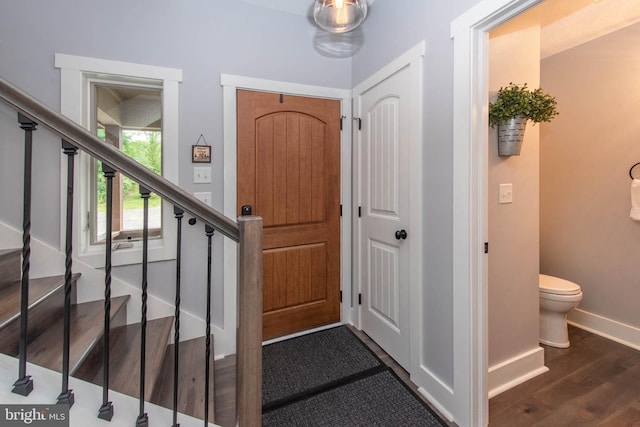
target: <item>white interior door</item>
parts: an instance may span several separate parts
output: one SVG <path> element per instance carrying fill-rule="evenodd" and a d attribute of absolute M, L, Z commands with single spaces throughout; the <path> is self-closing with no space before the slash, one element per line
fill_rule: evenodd
<path fill-rule="evenodd" d="M 410 135 L 410 100 L 411 88 L 410 67 L 407 66 L 378 82 L 356 97 L 356 114 L 362 120 L 358 146 L 360 163 L 359 190 L 361 213 L 359 228 L 360 280 L 362 297 L 361 310 L 361 328 L 403 367 L 410 369 L 410 293 L 409 254 L 410 240 L 420 238 L 412 233 L 409 215 L 410 203 L 409 185 L 410 175 L 409 143 Z"/>

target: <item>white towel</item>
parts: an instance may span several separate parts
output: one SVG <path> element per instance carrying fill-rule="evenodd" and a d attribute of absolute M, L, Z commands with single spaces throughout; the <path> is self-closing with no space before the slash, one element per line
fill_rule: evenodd
<path fill-rule="evenodd" d="M 640 221 L 640 179 L 633 179 L 631 186 L 631 205 L 630 218 L 637 221 Z"/>

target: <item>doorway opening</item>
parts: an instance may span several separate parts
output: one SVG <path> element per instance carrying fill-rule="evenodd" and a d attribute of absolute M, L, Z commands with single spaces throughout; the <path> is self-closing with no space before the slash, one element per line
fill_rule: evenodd
<path fill-rule="evenodd" d="M 466 309 L 469 314 L 454 322 L 454 366 L 461 369 L 456 369 L 454 382 L 463 388 L 456 387 L 456 392 L 470 390 L 459 402 L 468 408 L 462 410 L 461 424 L 486 425 L 488 421 L 487 377 L 488 355 L 488 320 L 487 259 L 484 255 L 483 247 L 486 240 L 488 217 L 486 202 L 490 189 L 487 182 L 487 145 L 494 140 L 489 141 L 486 111 L 488 103 L 488 32 L 538 4 L 539 0 L 516 0 L 512 1 L 484 1 L 452 22 L 451 31 L 454 43 L 454 192 L 457 196 L 454 200 L 454 294 L 464 296 L 454 301 L 454 311 L 460 313 Z"/>

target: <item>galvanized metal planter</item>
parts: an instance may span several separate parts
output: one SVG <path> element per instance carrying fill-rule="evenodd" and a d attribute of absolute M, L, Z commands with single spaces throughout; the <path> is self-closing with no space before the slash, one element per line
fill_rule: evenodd
<path fill-rule="evenodd" d="M 501 156 L 519 155 L 520 153 L 526 127 L 527 119 L 525 116 L 522 115 L 512 118 L 498 125 L 498 154 Z"/>

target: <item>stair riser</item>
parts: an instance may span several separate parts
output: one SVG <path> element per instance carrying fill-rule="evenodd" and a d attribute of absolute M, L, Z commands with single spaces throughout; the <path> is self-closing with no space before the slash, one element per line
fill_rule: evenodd
<path fill-rule="evenodd" d="M 133 397 L 139 397 L 140 341 L 140 324 L 131 324 L 112 329 L 110 341 L 110 388 Z M 149 399 L 153 392 L 157 376 L 161 368 L 172 324 L 172 318 L 164 318 L 149 321 L 147 330 L 146 343 L 145 399 Z M 102 352 L 94 349 L 74 376 L 97 385 L 103 385 Z M 127 367 L 125 372 L 121 370 L 123 366 Z"/>
<path fill-rule="evenodd" d="M 73 370 L 72 375 L 75 377 L 82 379 L 89 380 L 95 377 L 99 372 L 102 366 L 104 347 L 104 341 L 102 338 L 97 341 L 95 346 L 91 350 L 88 355 L 80 365 Z M 110 319 L 111 332 L 110 333 L 111 347 L 113 346 L 113 342 L 116 337 L 115 331 L 127 324 L 126 323 L 126 319 L 127 315 L 126 306 Z"/>
<path fill-rule="evenodd" d="M 21 253 L 17 250 L 13 250 L 11 251 L 3 251 L 0 254 L 0 290 L 5 289 L 8 285 L 21 279 Z"/>
<path fill-rule="evenodd" d="M 33 341 L 48 328 L 48 326 L 63 315 L 64 311 L 64 289 L 61 287 L 52 293 L 50 297 L 33 307 L 29 310 L 27 326 L 28 326 L 28 341 Z M 17 355 L 19 351 L 20 321 L 19 316 L 0 330 L 0 352 L 11 355 Z"/>
<path fill-rule="evenodd" d="M 204 420 L 205 358 L 204 354 L 205 348 L 205 337 L 180 342 L 179 353 L 178 399 L 178 411 Z M 167 346 L 163 364 L 153 393 L 149 401 L 168 408 L 173 408 L 173 391 L 175 343 Z M 210 365 L 209 401 L 209 421 L 213 420 L 215 412 L 214 402 L 215 392 L 214 388 L 215 362 L 212 356 L 209 361 Z M 213 343 L 213 335 L 210 342 Z"/>

